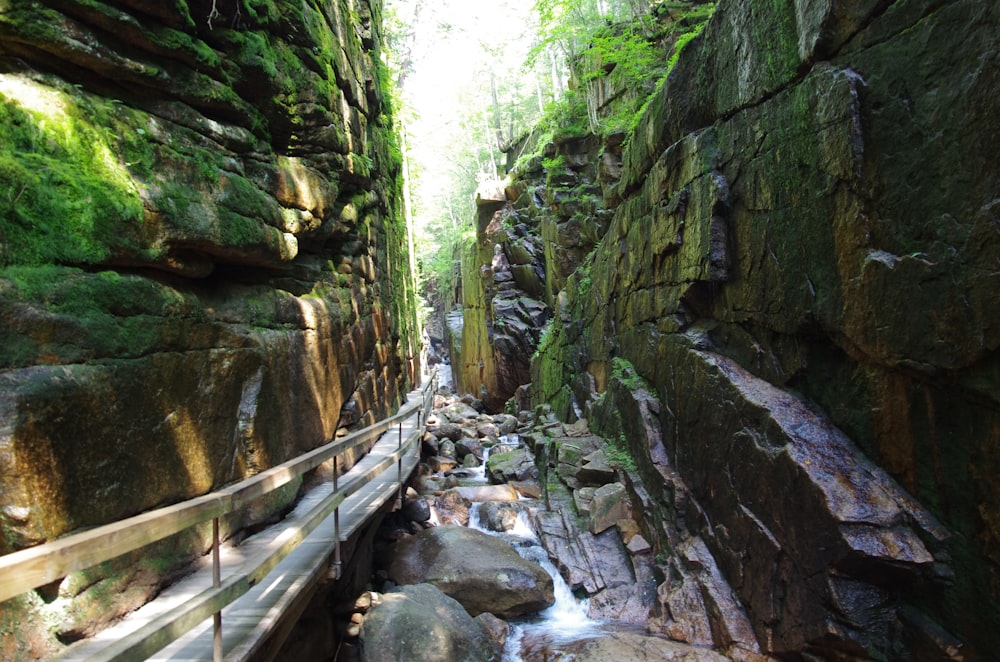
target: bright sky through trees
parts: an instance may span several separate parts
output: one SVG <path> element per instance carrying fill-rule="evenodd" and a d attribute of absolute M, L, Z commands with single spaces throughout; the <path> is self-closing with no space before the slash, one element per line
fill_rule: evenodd
<path fill-rule="evenodd" d="M 512 105 L 521 105 L 525 77 L 534 86 L 534 76 L 523 67 L 537 32 L 532 0 L 387 0 L 387 28 L 397 81 L 401 81 L 398 113 L 406 129 L 415 224 L 418 236 L 418 251 L 425 257 L 459 226 L 472 224 L 472 201 L 477 181 L 497 174 L 493 164 L 503 158 L 497 147 L 492 110 L 492 82 L 498 86 L 498 99 L 508 113 Z"/>
<path fill-rule="evenodd" d="M 575 59 L 583 49 L 596 47 L 607 64 L 629 73 L 623 86 L 641 102 L 647 78 L 658 76 L 649 36 L 651 0 L 386 0 L 386 29 L 390 66 L 397 84 L 397 117 L 405 131 L 411 205 L 416 233 L 418 257 L 425 272 L 450 270 L 451 251 L 442 256 L 439 249 L 450 247 L 463 231 L 471 232 L 474 216 L 473 196 L 478 184 L 505 176 L 506 157 L 502 151 L 527 133 L 556 100 L 563 97 L 569 76 L 566 59 Z M 631 20 L 637 25 L 623 32 L 608 29 L 612 21 Z M 602 28 L 608 34 L 596 38 Z"/>

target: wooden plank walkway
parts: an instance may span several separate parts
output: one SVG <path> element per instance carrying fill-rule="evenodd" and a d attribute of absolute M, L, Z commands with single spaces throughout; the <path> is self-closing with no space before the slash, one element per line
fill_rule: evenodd
<path fill-rule="evenodd" d="M 327 575 L 337 542 L 334 508 L 339 503 L 340 541 L 345 541 L 389 501 L 396 498 L 400 487 L 399 476 L 405 481 L 417 465 L 419 452 L 418 416 L 416 412 L 383 435 L 368 454 L 337 480 L 339 496 L 335 497 L 332 481 L 315 487 L 301 499 L 292 512 L 281 521 L 243 541 L 238 547 L 224 545 L 220 551 L 223 589 L 245 593 L 222 610 L 222 648 L 226 660 L 247 660 L 284 636 L 307 605 L 320 580 Z M 217 603 L 219 592 L 212 589 L 212 564 L 210 556 L 201 560 L 196 571 L 162 591 L 155 599 L 113 626 L 66 649 L 58 659 L 70 661 L 87 660 L 213 660 L 213 619 L 204 617 L 205 608 L 192 609 L 192 605 Z M 266 561 L 292 545 L 298 545 L 267 573 L 271 565 Z M 396 457 L 401 444 L 408 445 L 398 472 Z"/>

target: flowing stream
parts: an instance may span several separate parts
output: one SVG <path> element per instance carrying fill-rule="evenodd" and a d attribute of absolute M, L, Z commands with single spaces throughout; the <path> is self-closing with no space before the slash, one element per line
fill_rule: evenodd
<path fill-rule="evenodd" d="M 469 527 L 503 539 L 510 543 L 522 558 L 538 563 L 553 578 L 555 602 L 552 606 L 536 615 L 510 621 L 511 629 L 503 654 L 503 662 L 522 662 L 521 647 L 525 639 L 537 641 L 544 640 L 546 644 L 566 643 L 592 634 L 601 628 L 601 622 L 589 618 L 588 613 L 589 600 L 577 598 L 549 558 L 530 522 L 527 512 L 519 511 L 514 528 L 506 532 L 495 532 L 483 526 L 480 521 L 479 513 L 480 503 L 475 503 L 470 510 Z"/>
<path fill-rule="evenodd" d="M 491 531 L 480 522 L 480 503 L 474 503 L 470 509 L 469 527 L 506 540 L 524 558 L 539 564 L 553 578 L 555 603 L 547 609 L 535 615 L 510 621 L 511 631 L 503 651 L 503 662 L 522 662 L 522 645 L 527 641 L 544 641 L 547 645 L 564 643 L 588 636 L 601 629 L 602 622 L 588 618 L 588 599 L 581 600 L 577 598 L 549 558 L 538 537 L 529 519 L 528 509 L 539 505 L 537 500 L 522 498 L 514 527 L 506 532 Z M 463 485 L 486 484 L 485 464 L 491 450 L 484 447 L 484 459 L 480 468 L 469 470 L 469 474 L 462 480 Z M 511 446 L 511 440 L 501 438 L 503 446 Z"/>

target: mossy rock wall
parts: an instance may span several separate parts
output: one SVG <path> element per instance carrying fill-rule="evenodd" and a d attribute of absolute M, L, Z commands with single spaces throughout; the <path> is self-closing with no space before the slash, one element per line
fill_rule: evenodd
<path fill-rule="evenodd" d="M 497 374 L 490 334 L 493 322 L 487 289 L 491 284 L 492 272 L 484 268 L 489 262 L 492 252 L 491 247 L 480 237 L 460 247 L 461 290 L 462 298 L 455 313 L 461 315 L 461 323 L 453 326 L 451 333 L 450 351 L 455 389 L 459 393 L 468 393 L 478 397 L 497 392 Z"/>
<path fill-rule="evenodd" d="M 943 659 L 952 654 L 987 657 L 999 646 L 998 489 L 994 478 L 1000 434 L 1000 320 L 997 309 L 1000 212 L 995 199 L 1000 171 L 989 146 L 1000 144 L 1000 107 L 992 92 L 1000 81 L 1000 57 L 995 47 L 1000 11 L 993 3 L 912 1 L 891 3 L 769 2 L 721 1 L 703 33 L 688 45 L 624 148 L 622 177 L 606 198 L 622 201 L 596 253 L 572 276 L 557 303 L 557 326 L 533 367 L 535 400 L 562 403 L 557 410 L 599 416 L 615 408 L 599 405 L 613 358 L 626 359 L 651 386 L 659 404 L 654 457 L 639 460 L 648 493 L 680 522 L 680 536 L 701 536 L 746 610 L 762 652 L 778 654 L 860 655 L 883 659 Z M 608 421 L 607 434 L 624 432 L 621 422 Z M 684 485 L 685 500 L 674 501 L 675 483 Z M 666 535 L 656 551 L 671 554 Z M 872 495 L 892 494 L 892 506 Z M 909 512 L 887 523 L 885 514 Z"/>
<path fill-rule="evenodd" d="M 396 406 L 414 381 L 419 353 L 415 299 L 402 209 L 401 168 L 380 56 L 382 3 L 300 0 L 64 2 L 0 1 L 0 486 L 0 553 L 198 495 L 285 461 L 332 438 L 339 425 L 368 423 Z M 36 636 L 3 628 L 0 658 L 21 660 L 48 653 L 76 627 L 52 622 Z M 11 622 L 42 623 L 56 607 L 39 616 L 37 599 L 6 603 Z M 269 517 L 295 495 L 289 495 L 234 526 Z M 178 557 L 200 552 L 203 542 L 195 535 Z"/>
<path fill-rule="evenodd" d="M 511 192 L 496 188 L 490 197 L 479 196 L 476 238 L 460 246 L 460 300 L 448 316 L 449 352 L 457 391 L 478 396 L 491 411 L 501 411 L 519 389 L 530 381 L 530 359 L 536 348 L 544 325 L 551 316 L 551 308 L 544 302 L 547 263 L 538 233 L 538 223 L 529 212 L 539 211 L 532 203 L 528 211 L 518 202 L 510 203 Z"/>

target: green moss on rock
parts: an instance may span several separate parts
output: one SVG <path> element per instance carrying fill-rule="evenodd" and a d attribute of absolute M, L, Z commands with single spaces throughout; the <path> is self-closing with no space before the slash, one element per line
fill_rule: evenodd
<path fill-rule="evenodd" d="M 37 264 L 56 262 L 84 264 L 101 262 L 120 244 L 124 227 L 140 225 L 143 218 L 143 208 L 138 189 L 117 156 L 107 131 L 88 120 L 71 95 L 14 74 L 0 74 L 0 196 L 4 221 L 0 228 L 0 265 Z"/>

